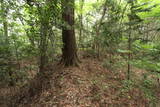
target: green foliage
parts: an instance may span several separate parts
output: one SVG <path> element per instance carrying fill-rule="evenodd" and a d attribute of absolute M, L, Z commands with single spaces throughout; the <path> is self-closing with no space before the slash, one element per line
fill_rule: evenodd
<path fill-rule="evenodd" d="M 160 66 L 159 61 L 160 61 L 159 57 L 160 53 L 159 55 L 160 50 L 159 47 L 159 43 L 145 43 L 135 42 L 134 44 L 134 48 L 136 51 L 134 52 L 138 53 L 136 52 L 140 53 L 144 53 L 142 54 L 137 54 L 137 60 L 135 60 L 134 59 L 133 64 L 136 66 L 140 68 L 145 69 L 149 71 L 154 71 L 158 73 L 159 71 L 160 73 Z"/>
<path fill-rule="evenodd" d="M 156 101 L 155 92 L 153 91 L 154 85 L 155 82 L 153 80 L 149 79 L 146 79 L 146 77 L 143 81 L 141 86 L 140 87 L 140 88 L 143 92 L 146 98 L 150 100 L 151 102 L 155 102 Z"/>
<path fill-rule="evenodd" d="M 130 80 L 126 80 L 122 81 L 122 82 L 124 89 L 128 90 L 132 88 L 134 84 L 134 82 Z"/>
<path fill-rule="evenodd" d="M 148 60 L 143 59 L 143 60 L 134 61 L 133 64 L 137 67 L 142 68 L 140 69 L 145 69 L 149 71 L 153 71 L 158 73 L 159 71 L 160 73 L 160 64 L 159 63 L 155 63 Z"/>
<path fill-rule="evenodd" d="M 111 71 L 117 71 L 121 69 L 125 66 L 126 63 L 121 56 L 111 56 L 113 55 L 110 56 L 106 59 L 104 60 L 102 65 L 104 65 L 102 66 L 110 70 Z"/>
<path fill-rule="evenodd" d="M 123 87 L 121 89 L 121 94 L 125 96 L 128 95 L 125 93 L 127 93 L 132 89 L 133 89 L 135 85 L 134 81 L 128 80 L 124 80 L 122 81 Z M 129 97 L 130 99 L 130 96 L 126 96 Z"/>

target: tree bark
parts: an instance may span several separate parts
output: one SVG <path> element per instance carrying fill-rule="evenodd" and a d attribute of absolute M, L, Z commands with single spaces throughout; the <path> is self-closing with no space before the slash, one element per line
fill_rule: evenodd
<path fill-rule="evenodd" d="M 40 47 L 39 45 L 40 53 L 40 60 L 39 71 L 40 73 L 44 73 L 47 62 L 48 64 L 48 60 L 47 53 L 48 43 L 49 29 L 50 29 L 49 26 L 49 21 L 50 15 L 46 12 L 49 10 L 39 6 L 37 6 L 39 14 L 40 26 Z"/>
<path fill-rule="evenodd" d="M 82 44 L 83 40 L 82 42 L 83 29 L 83 10 L 84 4 L 84 0 L 81 0 L 80 3 L 80 10 L 81 8 L 79 18 L 80 25 L 79 36 L 79 44 L 81 48 L 83 47 Z"/>
<path fill-rule="evenodd" d="M 131 52 L 132 48 L 131 50 L 132 46 L 131 38 L 132 34 L 132 27 L 133 26 L 129 25 L 129 29 L 128 42 L 128 49 L 130 52 L 128 54 L 128 65 L 127 69 L 128 73 L 128 77 L 127 77 L 129 81 L 131 78 L 131 63 L 130 65 L 131 57 Z M 134 2 L 132 1 L 130 1 L 131 9 L 131 14 L 134 14 L 133 8 L 134 6 Z M 133 22 L 131 21 L 135 19 L 129 18 L 129 22 Z"/>
<path fill-rule="evenodd" d="M 131 53 L 129 51 L 128 56 L 128 65 L 127 69 L 128 73 L 128 77 L 127 77 L 129 81 L 130 79 L 131 65 L 130 66 L 131 57 Z M 131 51 L 131 31 L 130 29 L 128 37 L 128 50 Z M 130 28 L 131 29 L 131 26 Z"/>
<path fill-rule="evenodd" d="M 8 47 L 9 44 L 8 33 L 8 24 L 7 20 L 8 8 L 9 7 L 5 6 L 4 0 L 1 1 L 2 13 L 3 23 L 3 27 L 4 33 L 3 33 L 5 37 L 5 43 Z"/>
<path fill-rule="evenodd" d="M 5 45 L 4 49 L 5 47 L 5 51 L 6 57 L 5 55 L 5 60 L 7 60 L 7 68 L 10 79 L 9 84 L 10 86 L 14 86 L 15 84 L 15 82 L 13 78 L 12 63 L 10 57 L 11 59 L 11 52 L 9 48 L 10 46 L 9 40 L 8 27 L 8 17 L 7 19 L 9 9 L 7 5 L 6 5 L 4 0 L 1 0 L 2 15 L 3 23 L 3 35 L 5 38 L 5 42 L 4 40 Z"/>
<path fill-rule="evenodd" d="M 106 4 L 107 4 L 107 0 L 106 0 L 103 6 L 103 10 L 102 15 L 100 19 L 96 25 L 96 36 L 99 37 L 100 31 L 101 26 L 106 14 L 107 9 Z M 97 51 L 97 57 L 100 58 L 100 42 L 99 44 L 100 41 L 95 38 L 97 40 L 94 40 L 93 48 Z"/>
<path fill-rule="evenodd" d="M 77 66 L 78 64 L 78 58 L 77 53 L 76 40 L 75 36 L 74 23 L 74 0 L 62 0 L 62 18 L 65 24 L 64 26 L 63 24 L 62 31 L 62 37 L 63 43 L 62 54 L 62 58 L 61 62 L 66 66 Z"/>
<path fill-rule="evenodd" d="M 41 33 L 40 37 L 41 35 L 40 40 L 40 64 L 39 68 L 40 70 L 38 71 L 43 72 L 44 72 L 45 65 L 47 64 L 47 54 L 46 56 L 47 52 L 47 48 L 48 44 L 47 42 L 48 32 L 48 22 L 46 22 L 43 20 L 41 20 L 41 24 L 40 35 Z"/>

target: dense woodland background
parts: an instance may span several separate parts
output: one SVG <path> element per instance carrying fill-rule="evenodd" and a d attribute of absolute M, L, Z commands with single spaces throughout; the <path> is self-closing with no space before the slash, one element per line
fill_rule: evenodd
<path fill-rule="evenodd" d="M 25 106 L 28 107 L 80 107 L 135 107 L 160 107 L 160 20 L 160 0 L 1 0 L 0 19 L 0 106 L 9 107 Z"/>

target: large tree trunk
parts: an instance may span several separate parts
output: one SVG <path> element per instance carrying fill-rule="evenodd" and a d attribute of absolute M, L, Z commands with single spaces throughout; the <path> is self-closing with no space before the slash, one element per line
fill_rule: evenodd
<path fill-rule="evenodd" d="M 62 0 L 62 18 L 65 24 L 64 26 L 63 24 L 62 33 L 63 46 L 62 53 L 62 63 L 66 66 L 73 66 L 78 65 L 78 61 L 77 52 L 75 33 L 74 26 L 74 0 Z"/>

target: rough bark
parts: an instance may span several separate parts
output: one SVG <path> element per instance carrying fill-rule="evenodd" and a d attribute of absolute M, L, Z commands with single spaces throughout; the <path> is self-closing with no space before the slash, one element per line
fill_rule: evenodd
<path fill-rule="evenodd" d="M 62 58 L 61 62 L 66 66 L 77 66 L 78 64 L 77 50 L 76 43 L 75 33 L 74 26 L 74 0 L 62 0 L 62 18 L 65 24 L 62 29 L 62 37 L 63 43 L 62 54 Z"/>

